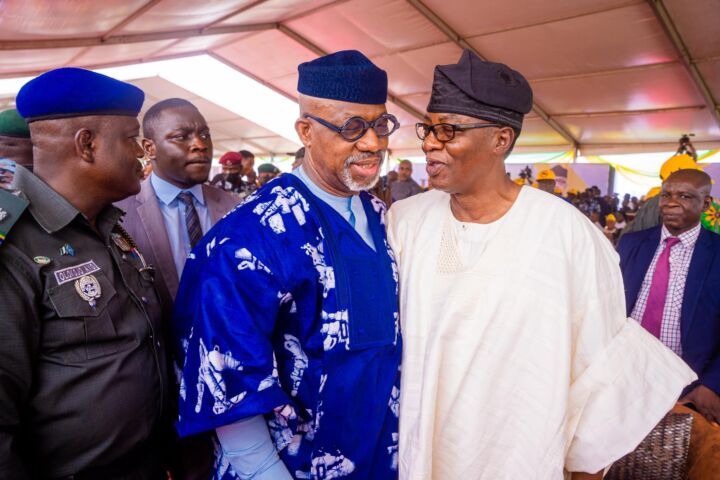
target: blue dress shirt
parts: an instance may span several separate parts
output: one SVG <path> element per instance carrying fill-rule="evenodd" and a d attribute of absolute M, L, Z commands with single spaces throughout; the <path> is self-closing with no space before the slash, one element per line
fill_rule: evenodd
<path fill-rule="evenodd" d="M 376 249 L 372 237 L 363 205 L 359 195 L 353 195 L 350 197 L 341 197 L 330 194 L 315 184 L 305 172 L 302 166 L 290 172 L 300 179 L 314 195 L 333 208 L 339 214 L 353 226 L 355 230 L 365 242 L 369 246 L 374 250 Z"/>
<path fill-rule="evenodd" d="M 188 189 L 181 189 L 152 173 L 150 179 L 162 213 L 166 230 L 178 276 L 181 276 L 186 259 L 191 251 L 189 236 L 185 222 L 185 205 L 177 199 L 178 194 L 184 191 L 190 192 L 193 197 L 193 202 L 199 218 L 203 234 L 207 232 L 212 226 L 212 221 L 203 194 L 202 185 L 198 184 Z"/>

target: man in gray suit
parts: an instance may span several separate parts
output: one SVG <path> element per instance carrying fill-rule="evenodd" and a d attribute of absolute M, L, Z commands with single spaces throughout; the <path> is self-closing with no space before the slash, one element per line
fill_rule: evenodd
<path fill-rule="evenodd" d="M 136 241 L 148 260 L 156 269 L 155 282 L 163 303 L 164 318 L 169 319 L 185 260 L 195 243 L 228 211 L 239 202 L 235 197 L 218 189 L 205 185 L 210 171 L 213 149 L 212 141 L 207 123 L 196 107 L 188 101 L 176 98 L 164 100 L 152 106 L 145 115 L 143 121 L 143 147 L 152 164 L 152 174 L 142 182 L 140 193 L 116 204 L 126 212 L 123 225 Z"/>
<path fill-rule="evenodd" d="M 192 103 L 181 99 L 169 99 L 157 103 L 148 110 L 143 119 L 143 148 L 153 167 L 151 175 L 141 183 L 141 192 L 116 204 L 126 212 L 123 226 L 135 240 L 146 259 L 155 269 L 155 283 L 162 302 L 163 323 L 167 335 L 174 301 L 185 261 L 192 248 L 218 220 L 238 203 L 236 197 L 206 184 L 211 166 L 213 146 L 208 126 L 202 115 Z M 200 436 L 183 439 L 177 446 L 168 450 L 176 452 L 170 460 L 173 477 L 184 480 L 209 478 L 213 459 L 212 446 L 209 438 Z"/>

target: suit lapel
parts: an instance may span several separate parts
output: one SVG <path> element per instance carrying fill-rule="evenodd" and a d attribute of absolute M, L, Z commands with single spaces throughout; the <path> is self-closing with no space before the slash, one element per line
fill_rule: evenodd
<path fill-rule="evenodd" d="M 715 235 L 701 227 L 700 233 L 691 260 L 685 285 L 684 292 L 681 316 L 681 321 L 682 339 L 686 338 L 693 322 L 695 309 L 702 291 L 702 287 L 706 277 L 708 275 L 713 258 L 713 252 L 711 246 L 710 235 Z"/>
<path fill-rule="evenodd" d="M 226 213 L 221 205 L 219 200 L 215 194 L 216 193 L 215 189 L 206 185 L 202 185 L 203 194 L 211 219 L 212 225 L 215 225 L 224 214 Z"/>
<path fill-rule="evenodd" d="M 638 243 L 635 264 L 633 270 L 636 274 L 626 287 L 628 290 L 628 299 L 634 299 L 633 305 L 628 305 L 628 314 L 632 313 L 638 298 L 644 280 L 660 241 L 660 229 L 656 228 L 648 232 L 644 239 Z"/>
<path fill-rule="evenodd" d="M 178 288 L 179 281 L 174 260 L 171 251 L 170 244 L 161 210 L 150 179 L 147 179 L 143 184 L 140 194 L 138 196 L 140 203 L 138 207 L 138 215 L 149 238 L 154 257 L 158 264 L 157 266 L 169 291 L 170 295 L 174 298 Z"/>

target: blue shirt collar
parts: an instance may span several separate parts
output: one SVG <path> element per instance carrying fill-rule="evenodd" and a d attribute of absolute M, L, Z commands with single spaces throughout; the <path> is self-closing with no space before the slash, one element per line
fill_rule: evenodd
<path fill-rule="evenodd" d="M 292 174 L 299 178 L 315 196 L 330 205 L 337 210 L 344 211 L 349 210 L 349 205 L 351 200 L 355 195 L 347 197 L 336 196 L 327 192 L 314 183 L 304 170 L 302 166 L 292 171 Z"/>
<path fill-rule="evenodd" d="M 153 172 L 150 177 L 150 180 L 156 195 L 164 204 L 169 206 L 174 201 L 175 201 L 178 194 L 184 191 L 190 192 L 198 203 L 202 205 L 205 205 L 204 197 L 201 184 L 197 184 L 190 188 L 186 189 L 181 189 L 161 178 Z"/>

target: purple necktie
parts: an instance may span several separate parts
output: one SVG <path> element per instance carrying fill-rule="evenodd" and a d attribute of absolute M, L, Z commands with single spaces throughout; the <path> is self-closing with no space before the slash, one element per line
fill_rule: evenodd
<path fill-rule="evenodd" d="M 670 252 L 672 247 L 680 241 L 677 237 L 668 237 L 666 240 L 666 245 L 659 257 L 655 267 L 645 309 L 642 320 L 642 326 L 659 339 L 660 337 L 663 315 L 668 288 L 670 273 Z"/>

